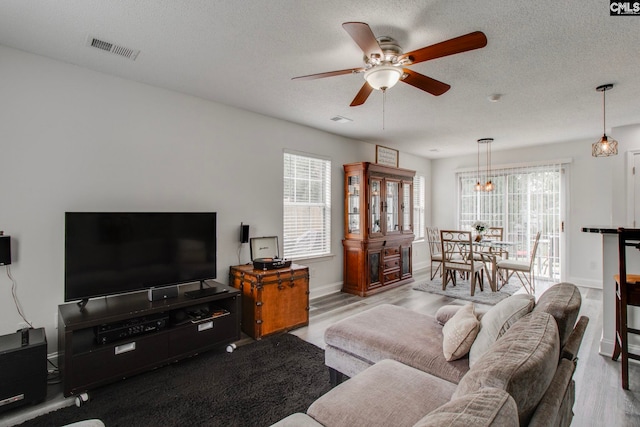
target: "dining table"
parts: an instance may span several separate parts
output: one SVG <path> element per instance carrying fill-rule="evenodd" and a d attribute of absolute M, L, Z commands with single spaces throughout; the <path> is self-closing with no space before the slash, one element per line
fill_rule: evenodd
<path fill-rule="evenodd" d="M 497 262 L 503 258 L 508 258 L 509 253 L 509 249 L 516 246 L 516 242 L 494 240 L 490 239 L 480 239 L 482 240 L 472 242 L 474 249 L 474 254 L 478 255 L 478 259 L 485 263 L 485 267 L 491 267 L 491 273 L 487 274 L 492 292 L 498 291 Z"/>

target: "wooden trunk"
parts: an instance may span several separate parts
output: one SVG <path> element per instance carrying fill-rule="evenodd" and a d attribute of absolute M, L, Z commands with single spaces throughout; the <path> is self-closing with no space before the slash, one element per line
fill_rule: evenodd
<path fill-rule="evenodd" d="M 230 285 L 241 290 L 242 296 L 242 331 L 256 340 L 271 334 L 291 330 L 308 324 L 309 316 L 309 278 L 308 267 L 294 264 L 286 268 L 271 270 L 262 270 L 254 269 L 252 264 L 230 267 Z"/>

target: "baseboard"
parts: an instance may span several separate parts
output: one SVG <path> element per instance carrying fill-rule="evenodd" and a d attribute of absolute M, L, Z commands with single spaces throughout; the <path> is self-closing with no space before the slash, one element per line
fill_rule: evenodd
<path fill-rule="evenodd" d="M 338 282 L 327 284 L 317 287 L 310 288 L 309 300 L 317 298 L 340 292 L 342 288 L 343 284 L 342 282 Z"/>
<path fill-rule="evenodd" d="M 310 294 L 309 296 L 310 300 L 326 296 L 335 293 L 341 292 L 343 286 L 343 282 L 336 282 L 334 283 L 326 284 L 318 287 L 314 287 L 310 288 Z M 414 278 L 416 274 L 423 273 L 430 274 L 430 263 L 426 263 L 421 263 L 414 265 L 413 272 Z"/>
<path fill-rule="evenodd" d="M 614 341 L 612 340 L 602 338 L 600 341 L 599 354 L 606 357 L 611 358 L 614 348 Z M 628 349 L 630 353 L 640 354 L 640 345 L 629 344 Z M 630 363 L 640 364 L 640 361 L 632 359 L 628 359 Z"/>
<path fill-rule="evenodd" d="M 430 267 L 430 262 L 428 261 L 422 261 L 424 262 L 414 263 L 413 266 L 413 272 L 415 273 L 425 269 L 429 269 Z"/>
<path fill-rule="evenodd" d="M 603 288 L 602 283 L 600 280 L 596 280 L 577 277 L 570 277 L 565 280 L 578 286 L 597 289 L 601 289 Z"/>

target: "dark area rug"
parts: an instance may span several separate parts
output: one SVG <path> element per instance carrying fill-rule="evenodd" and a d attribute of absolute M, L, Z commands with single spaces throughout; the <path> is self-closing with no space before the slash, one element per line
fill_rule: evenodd
<path fill-rule="evenodd" d="M 23 427 L 58 426 L 86 419 L 99 418 L 109 427 L 128 426 L 267 426 L 295 412 L 304 412 L 313 401 L 330 389 L 329 375 L 324 363 L 324 350 L 290 334 L 282 334 L 263 339 L 237 348 L 233 353 L 226 353 L 224 349 L 211 351 L 89 392 L 91 400 L 79 408 L 75 406 L 64 408 L 23 423 Z"/>

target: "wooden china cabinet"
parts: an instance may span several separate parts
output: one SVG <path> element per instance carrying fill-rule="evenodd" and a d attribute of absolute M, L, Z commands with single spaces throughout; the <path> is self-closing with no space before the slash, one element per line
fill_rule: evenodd
<path fill-rule="evenodd" d="M 414 239 L 412 216 L 413 188 L 414 171 L 365 162 L 344 165 L 345 179 L 344 193 L 345 201 L 344 232 L 343 246 L 344 254 L 343 291 L 360 296 L 366 296 L 392 288 L 412 281 L 412 243 Z"/>

